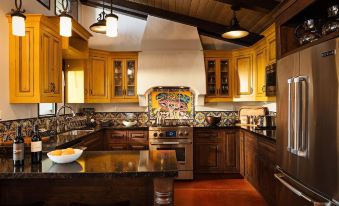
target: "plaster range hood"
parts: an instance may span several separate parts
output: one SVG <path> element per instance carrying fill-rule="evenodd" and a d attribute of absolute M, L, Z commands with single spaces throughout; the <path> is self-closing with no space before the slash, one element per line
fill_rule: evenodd
<path fill-rule="evenodd" d="M 194 92 L 195 98 L 195 105 L 204 105 L 204 97 L 206 94 L 206 86 L 205 81 L 206 77 L 205 70 L 203 50 L 197 29 L 194 27 L 166 20 L 151 16 L 148 16 L 146 26 L 141 45 L 141 52 L 139 52 L 138 61 L 138 70 L 137 81 L 138 87 L 137 91 L 140 106 L 147 106 L 147 95 L 150 90 L 155 87 L 188 87 Z"/>

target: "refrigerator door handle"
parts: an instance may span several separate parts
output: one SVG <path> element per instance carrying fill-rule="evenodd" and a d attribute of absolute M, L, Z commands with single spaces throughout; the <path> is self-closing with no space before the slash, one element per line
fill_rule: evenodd
<path fill-rule="evenodd" d="M 296 155 L 298 155 L 299 146 L 300 140 L 300 129 L 301 131 L 300 124 L 301 107 L 300 94 L 300 81 L 299 77 L 296 77 L 293 79 L 294 83 L 294 137 L 293 148 L 291 152 L 292 153 Z"/>
<path fill-rule="evenodd" d="M 292 87 L 293 79 L 295 78 L 291 78 L 287 80 L 288 84 L 288 137 L 287 150 L 290 152 L 292 152 L 293 149 L 291 145 L 293 140 L 292 139 Z"/>
<path fill-rule="evenodd" d="M 309 202 L 314 206 L 330 206 L 331 204 L 331 202 L 327 200 L 321 201 L 322 202 L 313 199 L 307 195 L 297 189 L 290 184 L 286 181 L 283 178 L 286 176 L 282 173 L 278 173 L 274 174 L 274 176 L 278 181 L 295 194 L 301 197 Z"/>
<path fill-rule="evenodd" d="M 301 126 L 301 133 L 299 133 L 300 141 L 298 138 L 299 145 L 298 152 L 298 156 L 302 157 L 306 157 L 308 152 L 308 138 L 307 131 L 308 133 L 307 124 L 308 116 L 307 118 L 308 112 L 308 88 L 307 81 L 308 77 L 306 76 L 300 76 L 296 78 L 298 78 L 300 95 L 299 96 L 300 110 L 300 114 L 298 122 L 299 122 L 299 126 Z"/>

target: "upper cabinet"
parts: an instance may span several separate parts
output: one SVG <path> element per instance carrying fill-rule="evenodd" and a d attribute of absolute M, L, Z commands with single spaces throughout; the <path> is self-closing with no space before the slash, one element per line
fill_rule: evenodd
<path fill-rule="evenodd" d="M 243 50 L 237 51 L 233 53 L 234 57 L 233 56 L 235 71 L 235 95 L 236 97 L 240 97 L 243 95 L 249 96 L 248 95 L 253 95 L 253 54 L 252 50 L 248 49 Z"/>
<path fill-rule="evenodd" d="M 265 37 L 251 47 L 239 49 L 231 51 L 205 51 L 204 54 L 205 58 L 206 80 L 206 95 L 205 102 L 211 102 L 248 101 L 275 101 L 275 97 L 268 97 L 266 94 L 266 73 L 267 66 L 276 63 L 276 57 L 275 25 L 275 24 L 273 24 L 261 34 Z"/>
<path fill-rule="evenodd" d="M 89 57 L 86 74 L 87 78 L 86 81 L 87 85 L 85 89 L 85 93 L 87 96 L 87 102 L 92 103 L 106 103 L 110 102 L 109 95 L 109 76 L 110 60 L 109 62 L 110 53 L 102 51 L 94 50 L 90 50 Z"/>
<path fill-rule="evenodd" d="M 111 94 L 111 101 L 116 103 L 131 102 L 138 102 L 137 91 L 137 84 L 136 80 L 137 70 L 137 52 L 120 52 L 118 53 L 112 53 L 112 58 L 111 65 L 112 63 L 111 80 L 112 87 Z"/>
<path fill-rule="evenodd" d="M 230 52 L 204 51 L 205 58 L 206 76 L 206 87 L 207 91 L 206 102 L 230 101 L 232 101 L 232 97 L 233 91 L 231 77 L 232 72 L 231 67 L 231 59 L 232 57 Z"/>
<path fill-rule="evenodd" d="M 23 37 L 13 36 L 10 25 L 9 37 L 10 63 L 10 103 L 39 103 L 62 102 L 62 47 L 61 39 L 55 26 L 53 26 L 53 20 L 49 17 L 41 15 L 26 15 L 26 35 Z M 9 21 L 11 25 L 11 17 L 8 17 Z"/>

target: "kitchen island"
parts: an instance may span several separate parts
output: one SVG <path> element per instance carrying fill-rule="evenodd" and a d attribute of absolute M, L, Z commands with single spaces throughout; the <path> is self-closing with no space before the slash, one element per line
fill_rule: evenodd
<path fill-rule="evenodd" d="M 38 165 L 32 165 L 30 162 L 30 156 L 26 155 L 24 167 L 18 168 L 14 167 L 10 156 L 6 155 L 0 156 L 0 205 L 7 204 L 24 204 L 42 201 L 48 206 L 61 205 L 68 205 L 71 203 L 110 204 L 123 201 L 129 201 L 131 205 L 173 205 L 173 179 L 178 175 L 176 155 L 174 151 L 153 151 L 143 150 L 141 151 L 85 151 L 79 159 L 75 162 L 67 164 L 54 164 L 44 153 L 42 163 Z"/>

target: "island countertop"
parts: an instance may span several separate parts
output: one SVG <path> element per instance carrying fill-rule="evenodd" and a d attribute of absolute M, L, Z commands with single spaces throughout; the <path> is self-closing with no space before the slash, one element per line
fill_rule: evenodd
<path fill-rule="evenodd" d="M 174 177 L 178 175 L 176 155 L 174 151 L 153 151 L 143 150 L 141 151 L 84 151 L 81 157 L 75 162 L 67 164 L 58 164 L 54 163 L 48 158 L 46 153 L 44 153 L 42 163 L 38 165 L 31 165 L 30 159 L 30 155 L 25 154 L 25 162 L 24 167 L 18 168 L 13 166 L 12 157 L 4 155 L 0 156 L 0 179 L 7 179 L 52 178 L 63 178 L 65 179 L 81 177 L 98 177 L 102 178 L 123 177 Z"/>

